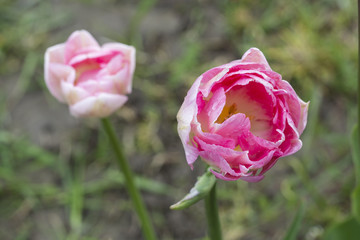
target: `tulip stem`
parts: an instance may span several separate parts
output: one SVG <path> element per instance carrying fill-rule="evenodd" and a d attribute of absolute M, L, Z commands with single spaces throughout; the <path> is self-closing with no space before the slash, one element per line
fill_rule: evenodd
<path fill-rule="evenodd" d="M 111 123 L 108 118 L 102 118 L 102 124 L 108 136 L 113 149 L 115 153 L 118 165 L 120 169 L 123 173 L 125 180 L 125 184 L 132 201 L 134 207 L 141 223 L 142 228 L 145 239 L 149 240 L 153 240 L 157 239 L 151 222 L 140 193 L 135 184 L 133 174 L 126 159 L 121 146 L 113 128 Z"/>
<path fill-rule="evenodd" d="M 208 232 L 210 240 L 221 240 L 222 238 L 221 228 L 219 218 L 217 202 L 216 193 L 216 182 L 208 194 L 205 198 L 205 205 L 207 221 L 208 228 Z"/>
<path fill-rule="evenodd" d="M 360 0 L 358 0 L 358 97 L 357 95 L 358 101 L 358 133 L 360 137 Z"/>

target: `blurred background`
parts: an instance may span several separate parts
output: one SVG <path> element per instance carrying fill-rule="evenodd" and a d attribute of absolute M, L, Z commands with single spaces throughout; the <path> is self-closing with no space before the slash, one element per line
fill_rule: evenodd
<path fill-rule="evenodd" d="M 220 216 L 225 240 L 282 239 L 300 205 L 304 204 L 304 215 L 298 239 L 314 240 L 322 238 L 326 228 L 347 218 L 350 211 L 350 194 L 355 184 L 355 179 L 350 152 L 349 136 L 356 119 L 357 39 L 356 0 L 278 0 L 274 1 L 252 0 L 102 0 L 62 0 L 0 0 L 0 240 L 25 239 L 35 240 L 64 239 L 102 240 L 117 239 L 141 239 L 141 231 L 113 157 L 112 153 L 98 120 L 79 120 L 70 116 L 67 106 L 56 101 L 45 87 L 43 75 L 43 56 L 47 47 L 64 42 L 74 30 L 87 29 L 101 43 L 116 41 L 134 45 L 137 49 L 137 62 L 133 91 L 126 105 L 111 118 L 124 145 L 132 169 L 139 175 L 138 182 L 160 239 L 205 239 L 206 225 L 202 201 L 183 211 L 170 211 L 169 206 L 184 196 L 204 170 L 203 164 L 197 161 L 193 172 L 187 165 L 177 130 L 176 114 L 188 89 L 198 76 L 208 69 L 240 58 L 249 47 L 257 47 L 263 51 L 273 69 L 289 81 L 303 101 L 311 101 L 307 128 L 302 136 L 303 148 L 297 154 L 279 160 L 260 183 L 234 182 L 219 181 L 218 188 Z"/>

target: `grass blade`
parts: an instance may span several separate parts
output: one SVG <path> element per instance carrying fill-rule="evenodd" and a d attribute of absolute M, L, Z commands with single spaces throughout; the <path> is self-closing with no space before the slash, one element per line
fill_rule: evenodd
<path fill-rule="evenodd" d="M 299 231 L 302 219 L 303 219 L 304 211 L 304 205 L 301 201 L 301 204 L 290 226 L 283 240 L 295 240 L 297 239 L 297 235 Z"/>

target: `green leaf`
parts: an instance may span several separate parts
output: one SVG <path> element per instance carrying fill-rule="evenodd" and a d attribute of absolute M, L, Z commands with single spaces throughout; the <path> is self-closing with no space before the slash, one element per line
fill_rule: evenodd
<path fill-rule="evenodd" d="M 360 235 L 360 223 L 355 219 L 351 217 L 351 218 L 347 219 L 344 221 L 326 230 L 324 235 L 323 240 L 358 240 Z"/>
<path fill-rule="evenodd" d="M 284 238 L 284 240 L 293 240 L 297 239 L 297 235 L 299 231 L 304 214 L 304 205 L 301 201 L 301 204 L 286 234 Z"/>
<path fill-rule="evenodd" d="M 352 153 L 353 160 L 354 162 L 355 170 L 356 182 L 358 186 L 360 183 L 360 146 L 359 135 L 359 131 L 358 127 L 360 127 L 356 125 L 353 130 L 351 139 Z"/>
<path fill-rule="evenodd" d="M 198 179 L 195 185 L 190 191 L 183 199 L 176 203 L 170 206 L 170 209 L 177 210 L 179 210 L 187 208 L 194 204 L 205 197 L 209 192 L 215 183 L 216 179 L 215 177 L 208 169 L 206 173 L 205 173 L 200 177 Z"/>
<path fill-rule="evenodd" d="M 358 184 L 356 188 L 354 190 L 351 196 L 352 211 L 353 215 L 358 222 L 360 223 L 360 184 Z"/>

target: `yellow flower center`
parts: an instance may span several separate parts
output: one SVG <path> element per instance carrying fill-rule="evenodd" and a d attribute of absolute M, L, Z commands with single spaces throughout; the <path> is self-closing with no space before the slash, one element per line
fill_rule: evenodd
<path fill-rule="evenodd" d="M 238 111 L 238 109 L 235 103 L 234 102 L 231 106 L 225 105 L 221 113 L 215 122 L 219 124 L 223 123 L 226 119 L 230 118 L 231 116 L 235 114 L 240 113 L 240 111 Z M 249 117 L 250 122 L 255 119 L 255 116 L 254 116 L 244 113 L 245 114 L 248 119 Z"/>

